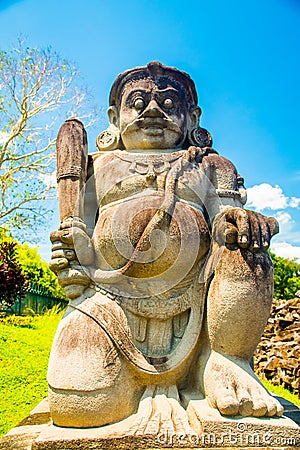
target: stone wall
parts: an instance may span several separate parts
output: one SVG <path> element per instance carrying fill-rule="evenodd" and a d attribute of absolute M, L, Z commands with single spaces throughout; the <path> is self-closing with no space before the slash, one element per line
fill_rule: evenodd
<path fill-rule="evenodd" d="M 263 379 L 269 380 L 275 385 L 281 385 L 300 397 L 300 297 L 297 292 L 298 298 L 287 300 L 274 300 L 273 303 L 271 315 L 255 354 L 254 359 L 255 372 Z"/>

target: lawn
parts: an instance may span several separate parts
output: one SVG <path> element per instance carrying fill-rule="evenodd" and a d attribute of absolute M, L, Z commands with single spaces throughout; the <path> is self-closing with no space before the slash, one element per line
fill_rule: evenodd
<path fill-rule="evenodd" d="M 1 392 L 0 401 L 0 437 L 21 421 L 47 394 L 46 374 L 50 349 L 55 331 L 62 315 L 55 310 L 43 316 L 32 316 L 21 317 L 11 316 L 0 320 L 0 388 Z M 283 397 L 290 401 L 300 405 L 300 400 L 294 395 L 280 387 L 275 387 L 269 382 L 264 383 L 267 388 L 274 393 Z"/>
<path fill-rule="evenodd" d="M 47 389 L 46 374 L 50 349 L 54 334 L 62 314 L 53 313 L 48 315 L 31 317 L 32 316 L 22 317 L 11 316 L 4 319 L 0 319 L 0 390 L 1 394 L 0 399 L 0 436 L 19 423 L 47 394 Z"/>

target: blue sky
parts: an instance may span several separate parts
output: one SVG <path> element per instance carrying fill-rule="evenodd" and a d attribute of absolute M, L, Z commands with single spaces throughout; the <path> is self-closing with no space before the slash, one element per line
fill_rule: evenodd
<path fill-rule="evenodd" d="M 202 125 L 212 132 L 215 149 L 233 162 L 244 177 L 249 195 L 249 207 L 278 218 L 281 226 L 281 234 L 274 239 L 273 248 L 278 255 L 300 258 L 300 155 L 299 118 L 300 96 L 300 2 L 296 0 L 253 0 L 249 2 L 237 0 L 192 0 L 184 2 L 175 0 L 136 0 L 110 1 L 54 0 L 48 1 L 32 0 L 0 1 L 0 48 L 5 49 L 11 46 L 18 34 L 27 35 L 29 46 L 51 46 L 63 56 L 76 62 L 97 103 L 106 110 L 109 90 L 116 75 L 126 69 L 155 60 L 177 67 L 188 72 L 195 81 L 202 110 Z M 49 255 L 48 233 L 57 225 L 58 219 L 54 218 L 44 231 L 40 250 L 47 259 Z M 91 132 L 89 147 L 93 152 L 96 133 L 101 131 L 105 125 L 104 116 L 97 130 Z"/>

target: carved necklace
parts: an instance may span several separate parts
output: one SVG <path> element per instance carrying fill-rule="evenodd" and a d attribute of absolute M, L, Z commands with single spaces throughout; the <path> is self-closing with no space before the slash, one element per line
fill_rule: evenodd
<path fill-rule="evenodd" d="M 122 151 L 116 149 L 115 155 L 122 160 L 131 163 L 129 171 L 133 173 L 138 173 L 142 175 L 146 175 L 150 178 L 167 171 L 171 168 L 171 163 L 177 160 L 182 156 L 183 152 L 164 153 L 156 154 L 137 154 L 139 153 L 132 154 Z"/>

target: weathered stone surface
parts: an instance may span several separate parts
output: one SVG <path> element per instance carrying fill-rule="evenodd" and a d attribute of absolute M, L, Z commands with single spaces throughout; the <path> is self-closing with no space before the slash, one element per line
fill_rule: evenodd
<path fill-rule="evenodd" d="M 191 434 L 170 433 L 166 430 L 159 434 L 144 436 L 131 436 L 127 434 L 135 418 L 128 418 L 119 423 L 98 428 L 82 429 L 57 427 L 50 424 L 46 414 L 50 412 L 47 406 L 47 401 L 43 401 L 22 423 L 31 424 L 26 426 L 20 425 L 9 432 L 4 438 L 0 439 L 0 448 L 4 450 L 16 449 L 21 450 L 96 449 L 171 448 L 210 448 L 223 447 L 229 448 L 274 449 L 289 449 L 298 448 L 300 429 L 290 420 L 285 417 L 279 418 L 224 418 L 214 409 L 210 408 L 205 400 L 199 401 L 192 400 L 188 407 L 189 420 L 194 430 Z M 285 405 L 285 410 L 293 407 L 290 403 L 279 397 L 280 402 Z M 41 423 L 44 416 L 45 424 L 35 425 L 33 418 L 35 414 Z"/>
<path fill-rule="evenodd" d="M 45 398 L 32 410 L 29 416 L 28 416 L 18 424 L 18 427 L 22 426 L 33 425 L 37 425 L 51 423 L 50 411 L 49 406 L 48 398 Z"/>
<path fill-rule="evenodd" d="M 255 367 L 256 373 L 263 379 L 271 380 L 273 384 L 282 386 L 299 396 L 300 392 L 300 367 L 299 363 L 300 355 L 300 297 L 294 299 L 284 300 L 273 300 L 271 315 L 260 342 L 254 355 Z"/>
<path fill-rule="evenodd" d="M 41 431 L 48 427 L 51 423 L 50 413 L 48 400 L 49 399 L 45 398 L 32 410 L 30 414 L 19 423 L 18 426 L 9 431 L 0 441 L 0 449 L 7 450 L 13 449 L 18 450 L 27 450 L 31 449 L 31 446 L 34 441 L 39 435 Z"/>
<path fill-rule="evenodd" d="M 216 447 L 239 446 L 249 447 L 258 446 L 265 446 L 288 445 L 296 447 L 300 445 L 300 428 L 290 419 L 286 417 L 267 418 L 245 417 L 224 417 L 215 409 L 210 408 L 205 399 L 198 401 L 190 401 L 188 408 L 188 413 L 191 425 L 198 435 L 201 436 L 201 442 L 202 446 L 207 446 L 215 445 Z"/>
<path fill-rule="evenodd" d="M 48 422 L 47 424 L 31 425 L 20 426 L 14 428 L 2 438 L 0 440 L 0 450 L 31 450 L 34 441 L 38 437 L 42 430 L 47 429 L 49 426 Z"/>
<path fill-rule="evenodd" d="M 274 397 L 269 395 L 256 378 L 249 363 L 269 316 L 273 291 L 273 266 L 267 250 L 272 236 L 278 232 L 278 225 L 275 219 L 244 209 L 246 195 L 242 177 L 238 175 L 234 165 L 214 150 L 210 133 L 199 125 L 201 112 L 194 83 L 187 73 L 153 62 L 146 66 L 123 72 L 114 83 L 110 92 L 109 127 L 97 137 L 97 146 L 100 152 L 86 156 L 87 144 L 83 125 L 77 119 L 70 119 L 60 129 L 57 145 L 61 223 L 59 229 L 51 234 L 53 249 L 51 266 L 70 299 L 70 304 L 58 328 L 51 352 L 48 373 L 50 411 L 55 426 L 79 428 L 73 432 L 83 438 L 82 428 L 96 428 L 100 434 L 109 429 L 114 429 L 114 438 L 128 419 L 132 421 L 125 440 L 139 439 L 141 447 L 149 434 L 156 439 L 161 433 L 193 435 L 188 412 L 189 402 L 205 398 L 212 409 L 226 416 L 280 416 L 283 408 Z"/>

